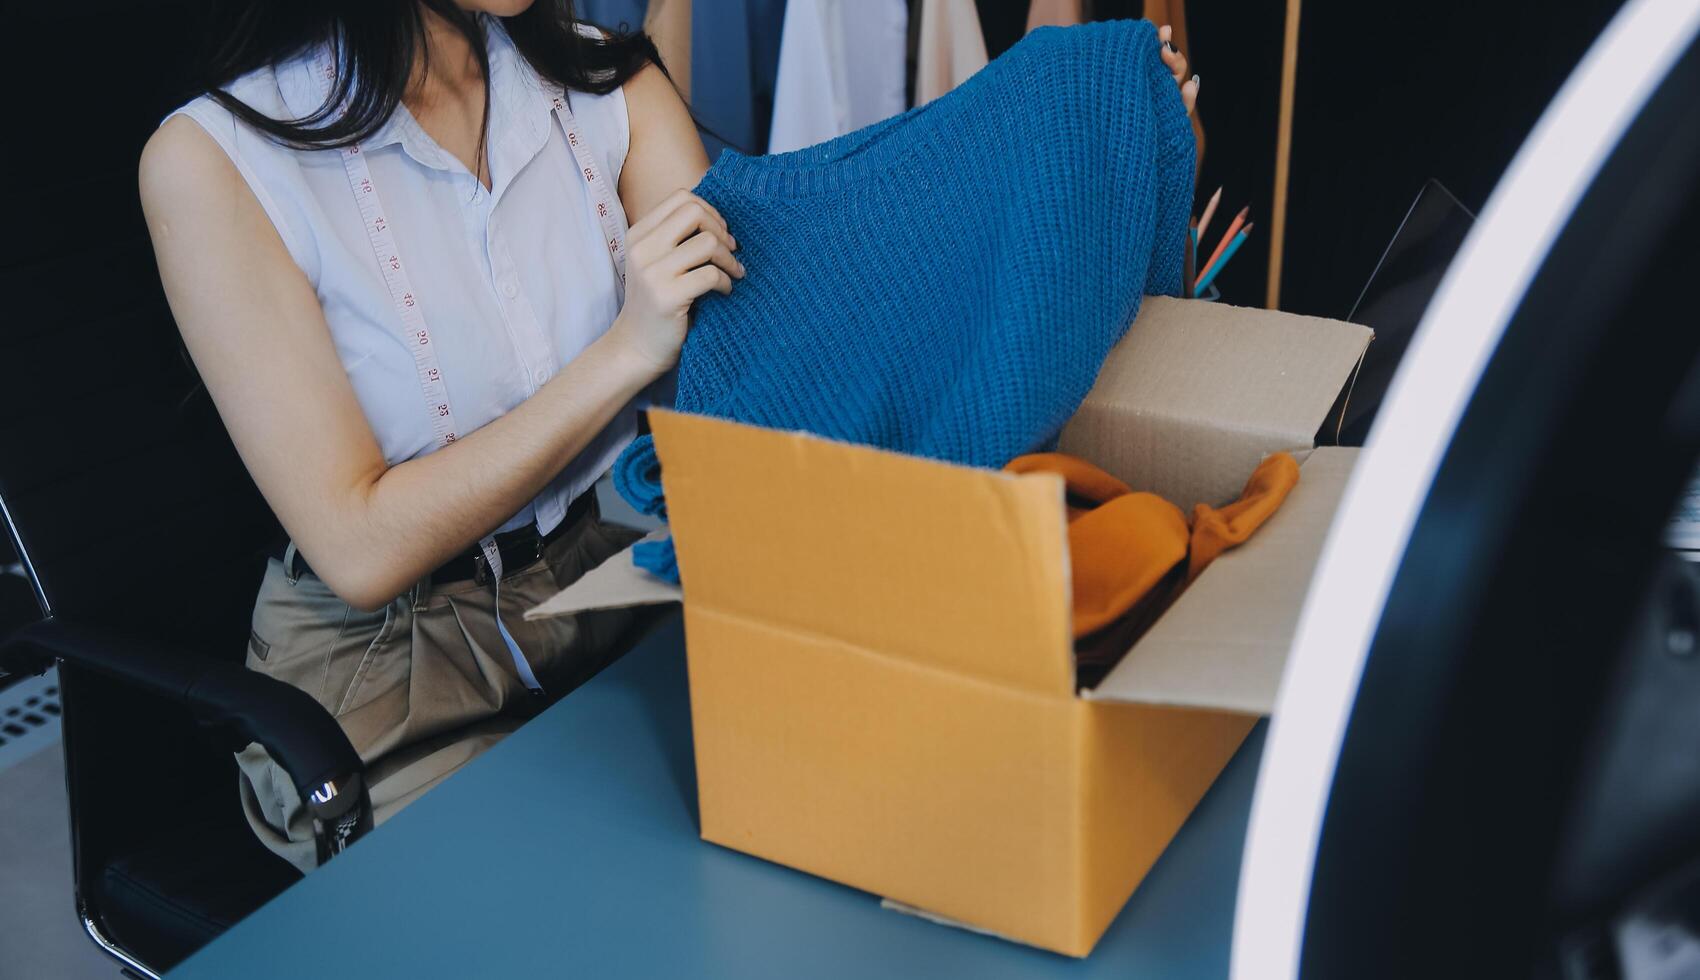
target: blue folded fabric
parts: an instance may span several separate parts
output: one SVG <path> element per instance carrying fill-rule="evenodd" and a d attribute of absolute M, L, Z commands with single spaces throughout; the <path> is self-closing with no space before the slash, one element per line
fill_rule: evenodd
<path fill-rule="evenodd" d="M 739 242 L 748 274 L 729 294 L 703 297 L 680 355 L 676 409 L 994 469 L 1054 438 L 1090 389 L 1105 356 L 1131 323 L 1145 294 L 1179 295 L 1194 176 L 1195 140 L 1174 80 L 1162 64 L 1152 24 L 1123 21 L 1036 30 L 944 98 L 818 146 L 762 158 L 724 151 L 695 190 L 720 210 Z M 650 439 L 636 441 L 616 463 L 616 488 L 639 511 L 664 515 L 661 474 Z M 679 576 L 669 540 L 638 552 L 637 564 L 675 582 Z"/>
<path fill-rule="evenodd" d="M 646 434 L 638 437 L 616 461 L 612 471 L 613 484 L 617 492 L 639 512 L 665 520 L 667 516 L 664 498 L 661 491 L 660 467 L 652 436 Z M 639 541 L 633 548 L 634 564 L 665 580 L 677 582 L 679 577 L 675 553 L 670 539 L 651 541 Z"/>
<path fill-rule="evenodd" d="M 579 20 L 597 25 L 613 31 L 640 31 L 643 26 L 648 0 L 581 0 L 576 8 L 576 15 Z"/>
<path fill-rule="evenodd" d="M 636 511 L 666 520 L 665 502 L 661 490 L 659 461 L 650 435 L 641 435 L 617 459 L 611 472 L 614 488 Z"/>

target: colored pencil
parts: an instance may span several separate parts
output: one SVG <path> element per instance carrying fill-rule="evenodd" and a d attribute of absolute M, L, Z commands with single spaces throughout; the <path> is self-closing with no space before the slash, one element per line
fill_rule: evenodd
<path fill-rule="evenodd" d="M 1241 209 L 1229 226 L 1210 258 L 1200 269 L 1199 278 L 1203 276 L 1222 254 L 1234 237 L 1245 223 L 1249 211 L 1249 207 Z"/>
<path fill-rule="evenodd" d="M 1214 261 L 1194 287 L 1194 295 L 1199 294 L 1209 287 L 1220 271 L 1227 263 L 1241 246 L 1254 226 L 1248 223 L 1232 240 L 1222 254 L 1219 260 Z"/>
<path fill-rule="evenodd" d="M 1209 200 L 1197 224 L 1197 237 L 1201 239 L 1218 205 L 1224 188 L 1219 187 Z"/>

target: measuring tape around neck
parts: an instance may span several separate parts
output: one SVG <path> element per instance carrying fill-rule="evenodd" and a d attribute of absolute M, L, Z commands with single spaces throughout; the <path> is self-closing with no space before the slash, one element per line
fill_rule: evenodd
<path fill-rule="evenodd" d="M 340 149 L 341 158 L 378 266 L 401 323 L 400 337 L 412 354 L 433 434 L 441 447 L 454 443 L 462 434 L 456 422 L 443 373 L 425 318 L 386 217 L 378 190 L 359 143 Z M 613 263 L 619 302 L 623 305 L 625 289 L 625 237 L 614 192 L 598 166 L 564 93 L 545 97 L 551 112 L 560 115 L 566 139 L 589 189 L 608 252 Z M 523 652 L 503 622 L 500 613 L 500 589 L 504 568 L 493 534 L 478 542 L 495 588 L 495 620 L 523 683 L 534 692 L 543 691 Z M 334 90 L 335 69 L 323 58 L 317 66 L 326 86 L 327 101 Z"/>
<path fill-rule="evenodd" d="M 402 338 L 412 354 L 432 430 L 440 446 L 451 444 L 462 434 L 456 425 L 442 370 L 427 325 L 385 215 L 377 188 L 359 144 L 341 148 L 341 157 L 378 265 L 403 327 Z M 621 211 L 610 182 L 603 175 L 564 94 L 544 95 L 551 112 L 560 115 L 566 140 L 585 179 L 614 269 L 618 301 L 623 305 L 625 289 L 625 233 L 620 222 Z M 335 70 L 327 60 L 318 62 L 328 97 L 334 86 Z"/>

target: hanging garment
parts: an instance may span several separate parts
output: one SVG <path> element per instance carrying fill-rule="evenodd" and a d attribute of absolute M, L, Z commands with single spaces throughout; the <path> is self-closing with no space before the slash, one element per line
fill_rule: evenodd
<path fill-rule="evenodd" d="M 988 64 L 987 52 L 973 0 L 921 0 L 915 103 L 920 105 L 938 98 Z"/>
<path fill-rule="evenodd" d="M 1069 26 L 1081 24 L 1084 20 L 1082 0 L 1030 0 L 1026 29 L 1030 31 L 1043 26 Z"/>
<path fill-rule="evenodd" d="M 1192 194 L 1193 140 L 1179 92 L 1159 57 L 1154 28 L 1147 22 L 1116 22 L 1037 31 L 944 98 L 815 148 L 760 158 L 725 152 L 695 190 L 721 211 L 739 241 L 747 275 L 729 294 L 704 296 L 679 358 L 677 409 L 979 466 L 997 467 L 1053 438 L 1090 389 L 1106 354 L 1133 321 L 1144 293 L 1178 295 Z M 652 441 L 644 436 L 623 454 L 615 470 L 616 487 L 635 506 L 652 515 L 664 510 Z M 651 542 L 636 555 L 642 566 L 677 581 L 670 542 Z"/>
<path fill-rule="evenodd" d="M 647 0 L 581 0 L 575 6 L 575 15 L 579 21 L 595 25 L 611 31 L 641 31 L 645 22 Z"/>
<path fill-rule="evenodd" d="M 728 145 L 744 153 L 758 154 L 766 151 L 772 118 L 786 0 L 694 0 L 691 23 L 692 41 L 691 72 L 692 110 L 705 130 L 703 137 L 711 162 Z"/>
<path fill-rule="evenodd" d="M 747 153 L 765 153 L 772 121 L 780 36 L 787 0 L 620 0 L 586 0 L 575 7 L 579 20 L 610 29 L 649 30 L 679 90 L 688 100 L 711 161 L 728 145 Z"/>
<path fill-rule="evenodd" d="M 907 108 L 906 56 L 908 0 L 790 0 L 785 10 L 769 144 L 770 152 L 783 152 L 811 146 L 901 113 Z"/>
<path fill-rule="evenodd" d="M 687 104 L 691 101 L 692 12 L 691 7 L 692 0 L 649 0 L 644 21 L 644 29 L 651 37 L 676 88 Z"/>

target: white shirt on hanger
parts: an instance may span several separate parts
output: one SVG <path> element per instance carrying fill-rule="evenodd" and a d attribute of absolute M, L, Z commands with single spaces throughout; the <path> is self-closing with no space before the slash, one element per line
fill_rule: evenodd
<path fill-rule="evenodd" d="M 785 13 L 768 152 L 783 152 L 809 146 L 880 121 L 906 110 L 906 62 L 908 10 L 907 0 L 790 0 Z"/>

